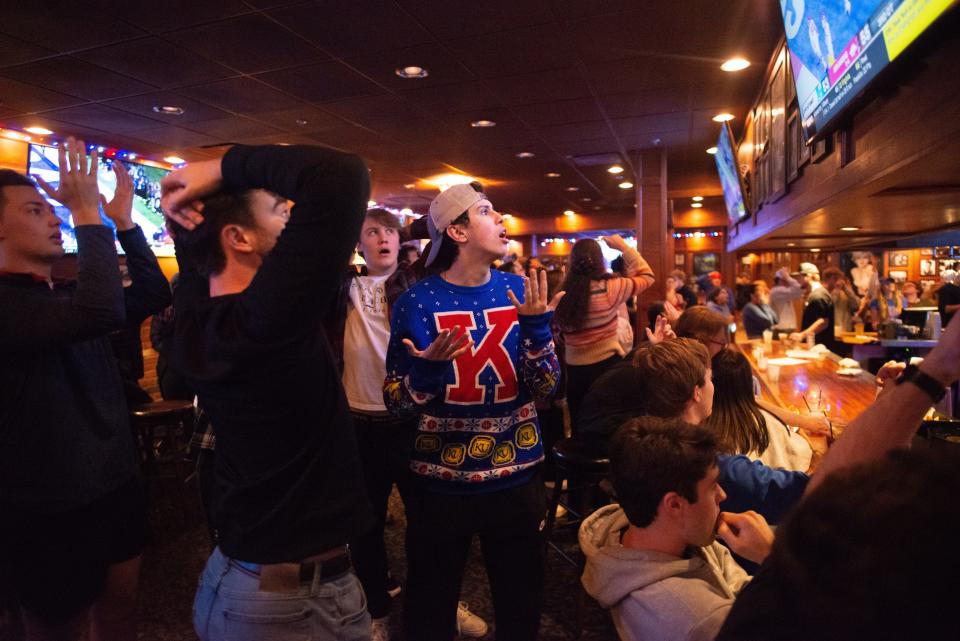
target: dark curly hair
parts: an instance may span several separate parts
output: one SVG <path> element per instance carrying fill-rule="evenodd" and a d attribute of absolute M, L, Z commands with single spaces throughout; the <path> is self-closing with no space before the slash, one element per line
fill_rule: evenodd
<path fill-rule="evenodd" d="M 250 205 L 251 189 L 241 191 L 222 191 L 202 199 L 204 221 L 193 230 L 187 230 L 173 221 L 169 223 L 175 235 L 177 244 L 190 259 L 195 262 L 197 270 L 202 276 L 208 277 L 222 273 L 226 266 L 226 257 L 220 242 L 220 233 L 226 225 L 234 224 L 255 228 L 256 224 Z"/>

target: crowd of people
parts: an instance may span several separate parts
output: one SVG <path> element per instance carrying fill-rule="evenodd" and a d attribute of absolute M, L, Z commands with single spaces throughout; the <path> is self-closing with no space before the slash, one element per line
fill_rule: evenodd
<path fill-rule="evenodd" d="M 738 298 L 715 271 L 690 284 L 681 271 L 664 276 L 664 301 L 650 305 L 650 327 L 635 338 L 629 309 L 658 279 L 650 265 L 618 235 L 602 239 L 622 256 L 611 272 L 596 240 L 577 241 L 562 272 L 502 260 L 509 244 L 502 217 L 479 183 L 453 186 L 433 198 L 427 215 L 404 228 L 390 211 L 367 208 L 370 175 L 361 158 L 321 147 L 234 145 L 222 159 L 189 164 L 164 178 L 162 202 L 180 269 L 173 293 L 130 214 L 134 184 L 118 162 L 116 197 L 102 203 L 96 187 L 97 154 L 73 139 L 60 146 L 60 181 L 38 186 L 73 213 L 79 247 L 75 282 L 55 283 L 51 269 L 62 254 L 58 219 L 29 177 L 0 170 L 0 479 L 0 597 L 14 610 L 25 639 L 135 639 L 139 564 L 148 524 L 123 383 L 108 336 L 153 316 L 169 391 L 197 398 L 198 478 L 213 544 L 194 597 L 193 626 L 201 640 L 389 639 L 390 598 L 403 591 L 403 630 L 410 641 L 484 636 L 490 627 L 458 597 L 472 540 L 479 538 L 494 607 L 493 628 L 501 641 L 537 640 L 545 586 L 545 464 L 564 429 L 556 399 L 565 395 L 571 438 L 586 438 L 609 454 L 614 502 L 601 501 L 580 526 L 584 589 L 611 612 L 620 639 L 957 638 L 958 624 L 949 614 L 950 591 L 929 590 L 913 599 L 908 590 L 948 583 L 959 567 L 948 534 L 957 530 L 955 457 L 946 452 L 901 452 L 931 403 L 960 377 L 960 330 L 952 327 L 919 367 L 890 363 L 879 370 L 879 398 L 827 450 L 823 417 L 797 415 L 755 397 L 750 363 L 730 345 Z M 760 281 L 745 286 L 739 312 L 748 337 L 773 328 L 829 344 L 842 305 L 853 319 L 881 323 L 922 297 L 880 283 L 873 306 L 835 269 L 804 264 L 796 274 L 781 268 L 772 289 Z M 384 543 L 388 499 L 396 486 L 406 514 L 406 581 L 393 578 Z M 112 231 L 99 220 L 101 205 L 126 253 L 130 285 L 121 284 Z M 956 311 L 949 284 L 938 293 L 945 318 Z M 402 244 L 411 239 L 429 240 L 423 254 Z M 362 270 L 348 264 L 355 249 L 364 257 Z M 806 296 L 800 320 L 791 305 Z"/>

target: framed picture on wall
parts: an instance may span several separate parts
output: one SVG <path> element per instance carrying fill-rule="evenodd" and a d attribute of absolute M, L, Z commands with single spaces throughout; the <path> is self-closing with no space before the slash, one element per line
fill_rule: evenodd
<path fill-rule="evenodd" d="M 905 267 L 909 265 L 909 254 L 902 252 L 891 252 L 888 257 L 888 265 L 891 267 Z"/>
<path fill-rule="evenodd" d="M 942 276 L 943 272 L 948 270 L 952 270 L 957 271 L 960 266 L 960 260 L 952 259 L 943 259 L 938 261 L 938 274 Z"/>
<path fill-rule="evenodd" d="M 685 253 L 677 253 L 674 257 L 675 266 L 683 266 L 685 263 Z"/>
<path fill-rule="evenodd" d="M 934 252 L 933 248 L 921 248 L 920 251 L 920 255 L 923 256 L 933 256 Z"/>
<path fill-rule="evenodd" d="M 889 270 L 889 277 L 898 283 L 904 283 L 907 279 L 907 272 L 904 270 Z"/>
<path fill-rule="evenodd" d="M 699 252 L 693 254 L 693 272 L 694 276 L 700 276 L 715 271 L 719 271 L 719 255 L 715 252 Z"/>
<path fill-rule="evenodd" d="M 795 108 L 791 113 L 787 120 L 787 163 L 786 170 L 788 183 L 792 182 L 797 179 L 799 172 L 799 146 L 802 145 L 799 122 L 798 112 Z"/>
<path fill-rule="evenodd" d="M 786 193 L 786 157 L 787 153 L 786 136 L 785 69 L 785 57 L 781 55 L 778 65 L 773 73 L 769 90 L 769 125 L 770 129 L 769 138 L 769 173 L 768 196 L 771 201 L 778 199 Z"/>
<path fill-rule="evenodd" d="M 928 258 L 929 259 L 920 259 L 920 276 L 936 276 L 936 261 Z"/>

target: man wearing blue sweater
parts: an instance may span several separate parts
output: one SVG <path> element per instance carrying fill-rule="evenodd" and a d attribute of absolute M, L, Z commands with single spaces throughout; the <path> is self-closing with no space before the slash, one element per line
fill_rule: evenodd
<path fill-rule="evenodd" d="M 453 637 L 462 574 L 473 535 L 479 534 L 490 581 L 498 639 L 533 640 L 537 637 L 543 588 L 543 550 L 540 528 L 545 512 L 544 492 L 538 469 L 544 455 L 534 401 L 551 396 L 560 377 L 549 322 L 559 297 L 546 304 L 546 274 L 532 272 L 530 279 L 490 269 L 491 262 L 504 255 L 508 243 L 502 217 L 475 183 L 450 187 L 431 202 L 428 224 L 433 245 L 425 263 L 435 273 L 403 293 L 393 309 L 384 398 L 388 409 L 396 415 L 421 415 L 409 462 L 415 479 L 407 505 L 407 597 L 405 616 L 407 639 L 448 641 Z"/>

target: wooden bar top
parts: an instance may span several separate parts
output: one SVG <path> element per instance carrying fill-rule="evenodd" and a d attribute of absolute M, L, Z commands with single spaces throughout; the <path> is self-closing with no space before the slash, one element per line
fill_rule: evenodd
<path fill-rule="evenodd" d="M 817 395 L 820 394 L 820 406 L 834 423 L 844 425 L 849 423 L 875 400 L 875 378 L 866 372 L 856 376 L 842 376 L 837 374 L 839 357 L 829 352 L 822 360 L 807 360 L 802 364 L 780 366 L 778 382 L 771 382 L 766 371 L 761 372 L 753 355 L 753 346 L 764 344 L 761 339 L 737 341 L 736 346 L 748 359 L 760 384 L 763 397 L 787 409 L 807 414 L 805 396 L 813 411 L 817 411 Z M 787 351 L 782 341 L 774 341 L 771 346 L 763 346 L 766 359 L 785 357 Z"/>

